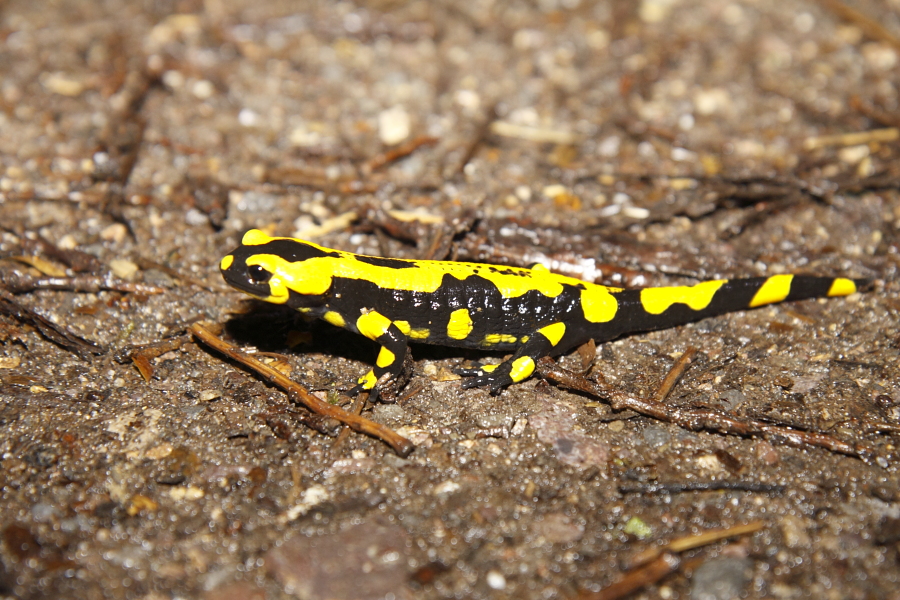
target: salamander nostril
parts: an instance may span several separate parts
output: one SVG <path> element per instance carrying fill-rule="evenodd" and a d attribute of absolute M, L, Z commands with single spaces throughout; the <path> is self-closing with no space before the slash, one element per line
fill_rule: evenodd
<path fill-rule="evenodd" d="M 251 280 L 255 283 L 259 284 L 266 283 L 271 277 L 271 273 L 266 270 L 262 267 L 258 265 L 252 265 L 248 267 L 248 273 Z"/>

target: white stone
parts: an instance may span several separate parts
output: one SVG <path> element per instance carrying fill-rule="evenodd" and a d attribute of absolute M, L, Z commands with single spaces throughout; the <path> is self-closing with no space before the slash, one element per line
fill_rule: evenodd
<path fill-rule="evenodd" d="M 382 143 L 386 145 L 392 145 L 397 144 L 408 138 L 410 134 L 411 126 L 409 114 L 403 107 L 399 105 L 381 112 L 378 117 L 378 123 L 379 137 Z"/>

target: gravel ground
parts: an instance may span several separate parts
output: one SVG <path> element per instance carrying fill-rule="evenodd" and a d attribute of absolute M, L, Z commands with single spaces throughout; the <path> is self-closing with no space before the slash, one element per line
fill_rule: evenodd
<path fill-rule="evenodd" d="M 669 547 L 673 572 L 657 581 L 639 573 L 637 598 L 900 598 L 900 480 L 894 439 L 900 432 L 900 332 L 897 271 L 900 242 L 899 0 L 729 2 L 722 0 L 385 2 L 66 1 L 43 3 L 12 0 L 0 10 L 0 272 L 92 277 L 146 288 L 129 291 L 38 290 L 15 295 L 14 301 L 96 345 L 72 352 L 7 313 L 0 320 L 0 598 L 169 598 L 584 598 L 622 578 L 643 552 Z M 155 356 L 149 382 L 128 358 L 129 348 L 179 337 L 195 320 L 221 324 L 225 338 L 242 347 L 281 353 L 280 368 L 318 392 L 346 388 L 374 362 L 375 345 L 245 299 L 222 282 L 216 265 L 251 226 L 357 252 L 420 257 L 425 245 L 400 241 L 382 217 L 414 213 L 427 233 L 454 222 L 470 226 L 457 239 L 625 268 L 629 282 L 656 286 L 707 278 L 796 272 L 876 278 L 873 293 L 765 308 L 608 343 L 598 349 L 593 369 L 622 391 L 648 396 L 689 346 L 699 353 L 666 402 L 819 433 L 872 448 L 871 460 L 771 440 L 692 431 L 571 393 L 534 378 L 496 395 L 466 390 L 447 372 L 479 353 L 414 347 L 416 393 L 396 404 L 377 404 L 364 414 L 411 436 L 418 448 L 402 459 L 380 441 L 356 434 L 338 440 L 302 425 L 303 411 L 250 373 L 192 341 Z M 749 523 L 752 531 L 676 551 L 665 543 Z M 384 151 L 411 142 L 418 147 L 397 161 Z M 728 484 L 739 489 L 692 489 L 695 484 Z M 651 483 L 689 487 L 654 491 Z"/>

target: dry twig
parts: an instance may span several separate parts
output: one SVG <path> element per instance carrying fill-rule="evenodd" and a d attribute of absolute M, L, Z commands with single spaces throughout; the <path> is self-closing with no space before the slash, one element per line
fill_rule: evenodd
<path fill-rule="evenodd" d="M 435 137 L 422 135 L 414 138 L 400 145 L 373 157 L 368 160 L 362 165 L 361 170 L 363 174 L 367 175 L 391 163 L 406 157 L 410 155 L 422 146 L 434 145 L 440 140 Z"/>
<path fill-rule="evenodd" d="M 637 554 L 630 562 L 629 571 L 620 580 L 596 593 L 582 593 L 578 595 L 579 600 L 617 600 L 656 583 L 679 568 L 682 562 L 677 553 L 707 545 L 728 538 L 753 533 L 762 529 L 766 524 L 761 521 L 755 521 L 747 524 L 708 531 L 675 539 L 663 545 L 654 546 Z"/>
<path fill-rule="evenodd" d="M 179 348 L 189 341 L 189 337 L 185 335 L 181 335 L 176 337 L 153 343 L 140 346 L 132 346 L 125 348 L 117 353 L 116 358 L 118 362 L 123 363 L 130 359 L 138 370 L 145 382 L 149 382 L 152 378 L 154 372 L 154 368 L 150 361 L 155 358 Z"/>
<path fill-rule="evenodd" d="M 0 274 L 0 284 L 13 294 L 19 294 L 39 290 L 56 290 L 71 291 L 81 293 L 96 293 L 102 291 L 111 291 L 149 295 L 162 294 L 167 289 L 152 285 L 122 281 L 110 276 L 81 275 L 73 277 L 34 277 L 18 271 L 5 271 Z"/>
<path fill-rule="evenodd" d="M 830 451 L 860 458 L 868 464 L 877 458 L 874 448 L 863 442 L 845 442 L 827 434 L 802 431 L 754 420 L 739 420 L 718 411 L 705 409 L 685 409 L 661 403 L 657 400 L 634 397 L 601 381 L 596 382 L 560 367 L 551 359 L 545 357 L 538 361 L 538 372 L 541 376 L 554 381 L 565 387 L 597 397 L 605 397 L 614 410 L 630 409 L 641 414 L 666 422 L 671 422 L 691 431 L 706 430 L 741 436 L 756 436 L 802 448 L 822 447 Z"/>
<path fill-rule="evenodd" d="M 627 596 L 639 590 L 654 584 L 678 569 L 681 563 L 680 557 L 669 552 L 665 552 L 652 561 L 628 573 L 620 580 L 596 593 L 582 593 L 578 595 L 578 600 L 616 600 Z"/>
<path fill-rule="evenodd" d="M 33 326 L 43 337 L 67 350 L 71 351 L 85 360 L 92 355 L 102 354 L 104 350 L 92 342 L 84 339 L 61 326 L 55 324 L 39 314 L 19 303 L 17 299 L 7 290 L 0 286 L 0 314 L 5 314 L 14 318 L 18 321 Z"/>
<path fill-rule="evenodd" d="M 321 400 L 280 372 L 242 352 L 212 334 L 201 324 L 195 323 L 189 329 L 192 334 L 205 344 L 257 373 L 265 380 L 285 390 L 289 396 L 317 414 L 332 418 L 357 431 L 382 440 L 390 446 L 400 457 L 406 457 L 413 451 L 414 445 L 407 439 L 388 428 L 363 417 L 355 415 Z"/>
<path fill-rule="evenodd" d="M 843 19 L 856 25 L 867 36 L 872 39 L 888 43 L 897 49 L 900 49 L 900 39 L 886 28 L 879 21 L 844 3 L 839 0 L 820 0 L 825 7 L 833 12 Z"/>

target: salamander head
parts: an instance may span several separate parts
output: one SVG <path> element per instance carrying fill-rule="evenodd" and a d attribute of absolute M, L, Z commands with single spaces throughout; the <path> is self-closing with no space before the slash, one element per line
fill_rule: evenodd
<path fill-rule="evenodd" d="M 317 259 L 340 258 L 340 254 L 312 243 L 290 238 L 273 238 L 258 230 L 250 230 L 244 235 L 241 245 L 221 260 L 220 267 L 225 281 L 239 290 L 259 299 L 276 304 L 288 304 L 295 308 L 315 306 L 323 304 L 332 279 L 327 263 Z"/>

